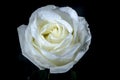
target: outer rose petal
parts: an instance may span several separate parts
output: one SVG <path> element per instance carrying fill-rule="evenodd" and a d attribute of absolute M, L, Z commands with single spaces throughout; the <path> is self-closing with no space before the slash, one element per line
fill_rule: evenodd
<path fill-rule="evenodd" d="M 79 22 L 78 17 L 79 17 L 74 9 L 73 9 L 69 7 L 62 7 L 61 6 L 60 11 L 66 13 L 68 17 L 69 15 L 71 19 L 69 19 L 68 21 L 70 22 L 73 27 L 74 32 L 73 37 L 74 35 L 74 42 L 76 42 L 78 40 L 76 39 L 77 37 L 76 31 L 77 32 L 79 26 L 78 25 Z M 70 20 L 71 20 L 73 21 L 71 22 Z M 67 17 L 66 16 L 66 18 L 67 18 Z"/>
<path fill-rule="evenodd" d="M 33 57 L 32 59 L 30 55 L 27 55 L 25 47 L 26 42 L 25 44 L 25 31 L 27 27 L 26 25 L 22 25 L 17 28 L 19 37 L 20 44 L 22 52 L 23 55 L 27 58 L 38 67 L 42 70 L 45 69 L 37 64 L 39 63 L 36 63 L 33 59 Z M 29 50 L 29 49 L 28 48 L 28 50 Z"/>
<path fill-rule="evenodd" d="M 91 42 L 91 35 L 89 27 L 88 29 L 88 24 L 86 20 L 84 19 L 86 18 L 80 17 L 79 18 L 79 26 L 81 26 L 77 29 L 79 29 L 78 32 L 79 30 L 78 34 L 82 34 L 83 35 L 79 35 L 81 39 L 81 43 L 82 45 L 78 52 L 77 57 L 76 55 L 75 61 L 79 61 L 86 52 L 88 49 Z M 81 31 L 81 32 L 80 33 L 80 31 Z M 81 38 L 81 36 L 82 36 L 82 37 Z"/>
<path fill-rule="evenodd" d="M 19 39 L 22 52 L 23 54 L 24 50 L 24 46 L 25 42 L 24 44 L 25 40 L 25 34 L 24 36 L 25 32 L 25 31 L 27 27 L 26 25 L 22 25 L 17 28 L 18 32 Z"/>
<path fill-rule="evenodd" d="M 50 69 L 50 73 L 64 73 L 71 69 L 75 63 L 76 62 L 71 61 L 73 62 L 68 63 L 67 65 L 55 67 L 51 67 Z"/>
<path fill-rule="evenodd" d="M 69 7 L 61 7 L 60 9 L 61 11 L 66 13 L 70 15 L 69 16 L 73 19 L 72 20 L 78 21 L 78 16 L 76 12 L 76 11 Z"/>
<path fill-rule="evenodd" d="M 61 19 L 61 18 L 58 14 L 53 11 L 53 9 L 56 9 L 57 7 L 53 5 L 49 5 L 44 7 L 39 8 L 33 12 L 29 20 L 30 24 L 36 17 L 42 18 L 40 19 L 45 19 L 49 20 L 50 18 L 50 20 Z M 44 16 L 44 14 L 45 14 L 45 15 Z"/>
<path fill-rule="evenodd" d="M 29 20 L 30 23 L 33 21 L 39 11 L 46 10 L 51 10 L 56 8 L 56 6 L 52 5 L 49 5 L 39 8 L 33 12 Z"/>

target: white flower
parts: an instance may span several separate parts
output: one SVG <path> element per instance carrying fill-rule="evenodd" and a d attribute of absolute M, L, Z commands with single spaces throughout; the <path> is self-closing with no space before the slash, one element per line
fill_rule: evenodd
<path fill-rule="evenodd" d="M 49 5 L 40 8 L 33 12 L 29 20 L 29 24 L 27 25 L 22 25 L 19 27 L 18 28 L 18 33 L 21 47 L 22 51 L 22 54 L 27 58 L 41 70 L 43 70 L 46 68 L 50 69 L 50 73 L 62 73 L 66 72 L 72 68 L 81 58 L 86 52 L 88 50 L 91 40 L 91 36 L 90 31 L 88 27 L 88 23 L 86 21 L 84 17 L 79 17 L 76 12 L 76 11 L 69 7 L 57 7 L 53 5 Z"/>

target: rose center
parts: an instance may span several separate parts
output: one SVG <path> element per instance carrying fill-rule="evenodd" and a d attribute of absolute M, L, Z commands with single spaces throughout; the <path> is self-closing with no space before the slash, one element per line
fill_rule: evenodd
<path fill-rule="evenodd" d="M 55 37 L 59 37 L 60 33 L 59 35 L 58 28 L 58 26 L 54 24 L 53 24 L 49 26 L 47 30 L 43 33 L 44 38 L 46 38 L 51 35 Z"/>
<path fill-rule="evenodd" d="M 53 24 L 48 24 L 47 26 L 47 30 L 46 28 L 42 34 L 45 39 L 50 42 L 54 43 L 62 41 L 66 36 L 68 33 L 68 31 L 63 28 L 65 27 L 62 27 L 62 26 L 55 23 L 51 23 Z"/>

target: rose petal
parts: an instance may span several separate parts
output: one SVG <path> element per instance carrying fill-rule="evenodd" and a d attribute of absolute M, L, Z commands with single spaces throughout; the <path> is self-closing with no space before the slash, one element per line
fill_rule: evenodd
<path fill-rule="evenodd" d="M 73 38 L 71 34 L 69 34 L 61 43 L 57 45 L 54 49 L 63 48 L 68 45 L 71 44 L 72 40 L 72 38 Z"/>
<path fill-rule="evenodd" d="M 91 35 L 90 31 L 88 27 L 89 26 L 85 19 L 86 18 L 80 17 L 79 18 L 79 28 L 78 26 L 79 31 L 78 32 L 81 44 L 86 42 L 87 39 L 87 41 L 91 40 Z"/>
<path fill-rule="evenodd" d="M 71 26 L 71 25 L 64 20 L 58 20 L 56 21 L 67 29 L 69 33 L 72 33 L 73 31 L 72 27 Z"/>
<path fill-rule="evenodd" d="M 32 37 L 36 37 L 34 36 L 39 35 L 37 33 L 38 31 L 38 27 L 36 23 L 37 22 L 35 18 L 32 22 L 33 23 L 29 23 L 28 27 L 30 27 L 30 32 Z"/>
<path fill-rule="evenodd" d="M 79 50 L 80 44 L 75 44 L 77 45 L 73 45 L 75 46 L 70 48 L 69 46 L 69 49 L 66 49 L 65 52 L 61 53 L 61 55 L 59 55 L 57 59 L 52 61 L 52 62 L 56 64 L 56 65 L 63 66 L 69 63 L 74 60 L 75 57 L 77 53 L 78 48 Z"/>
<path fill-rule="evenodd" d="M 74 63 L 75 62 L 71 62 L 68 64 L 63 66 L 51 67 L 50 68 L 50 73 L 64 73 L 71 69 L 73 67 Z"/>
<path fill-rule="evenodd" d="M 61 11 L 66 13 L 70 15 L 69 16 L 73 19 L 71 20 L 75 21 L 73 20 L 78 21 L 78 16 L 76 12 L 76 11 L 69 7 L 61 7 L 60 10 Z"/>
<path fill-rule="evenodd" d="M 34 21 L 34 18 L 39 18 L 44 20 L 53 21 L 59 19 L 60 19 L 62 18 L 51 9 L 55 9 L 57 7 L 50 5 L 52 6 L 49 6 L 37 9 L 34 13 L 33 12 L 30 18 L 30 21 L 29 22 L 31 23 L 33 19 Z"/>
<path fill-rule="evenodd" d="M 33 58 L 34 57 L 32 57 L 28 54 L 27 54 L 25 44 L 25 34 L 24 36 L 25 32 L 25 31 L 27 27 L 26 25 L 22 25 L 17 28 L 20 42 L 22 53 L 25 57 L 26 57 L 33 63 L 42 70 L 45 68 L 42 67 L 37 65 L 39 64 L 35 62 Z M 28 52 L 29 50 L 30 49 L 27 50 Z"/>
<path fill-rule="evenodd" d="M 66 58 L 74 56 L 81 45 L 80 43 L 76 44 L 73 46 L 68 48 L 70 49 L 66 49 L 66 50 L 62 56 L 64 58 Z"/>
<path fill-rule="evenodd" d="M 91 42 L 91 35 L 90 31 L 88 27 L 88 23 L 86 22 L 85 18 L 81 17 L 79 17 L 80 26 L 79 29 L 78 27 L 79 31 L 82 31 L 77 33 L 81 35 L 80 36 L 82 46 L 81 47 L 78 51 L 78 53 L 75 59 L 75 61 L 79 61 L 86 52 L 88 49 Z M 83 43 L 84 44 L 82 44 L 82 43 Z"/>
<path fill-rule="evenodd" d="M 68 13 L 61 11 L 59 7 L 58 9 L 55 9 L 54 12 L 55 12 L 61 16 L 62 20 L 64 20 L 71 25 L 72 28 L 73 26 L 73 21 L 71 17 Z M 68 18 L 68 16 L 69 16 L 69 17 Z"/>
<path fill-rule="evenodd" d="M 40 50 L 41 52 L 44 56 L 45 57 L 50 60 L 57 60 L 59 57 L 43 49 Z"/>
<path fill-rule="evenodd" d="M 28 59 L 41 69 L 42 67 L 45 68 L 49 68 L 49 66 L 56 66 L 53 64 L 41 54 L 39 50 L 33 47 L 30 42 L 26 42 L 26 44 L 24 48 L 25 49 L 25 53 L 22 54 L 26 56 L 27 56 Z"/>
<path fill-rule="evenodd" d="M 25 32 L 25 29 L 28 27 L 26 25 L 22 25 L 17 28 L 18 32 L 18 35 L 19 39 L 22 52 L 24 52 L 24 46 L 25 42 L 24 44 L 25 40 L 25 34 L 24 36 Z"/>
<path fill-rule="evenodd" d="M 76 12 L 76 11 L 69 7 L 63 7 L 59 9 L 61 10 L 60 11 L 67 13 L 69 17 L 70 16 L 71 17 L 73 30 L 74 30 L 73 34 L 74 38 L 73 41 L 76 42 L 78 41 L 77 37 L 77 33 L 76 35 L 78 28 L 79 24 L 78 26 L 78 16 Z M 70 20 L 69 18 L 69 21 L 71 24 Z"/>
<path fill-rule="evenodd" d="M 40 70 L 44 70 L 46 68 L 43 66 L 41 65 L 44 65 L 39 62 L 36 62 L 38 61 L 34 59 L 36 58 L 31 55 L 24 52 L 23 54 L 22 52 L 23 55 L 33 63 L 35 64 L 33 65 L 36 65 Z M 31 53 L 30 51 L 29 53 Z"/>
<path fill-rule="evenodd" d="M 32 13 L 30 19 L 29 18 L 29 23 L 31 23 L 34 19 L 35 17 L 36 19 L 36 15 L 37 16 L 39 11 L 46 10 L 51 10 L 56 8 L 56 6 L 52 5 L 49 5 L 39 8 Z"/>

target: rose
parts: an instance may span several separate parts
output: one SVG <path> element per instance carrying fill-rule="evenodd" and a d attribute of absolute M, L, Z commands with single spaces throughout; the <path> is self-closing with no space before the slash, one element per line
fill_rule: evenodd
<path fill-rule="evenodd" d="M 32 14 L 30 18 L 29 23 L 28 25 L 22 25 L 19 27 L 18 28 L 18 33 L 21 47 L 22 51 L 22 54 L 27 58 L 41 70 L 43 70 L 46 68 L 50 69 L 50 73 L 62 73 L 66 72 L 72 68 L 81 58 L 86 52 L 88 50 L 91 40 L 91 36 L 90 31 L 88 27 L 88 23 L 86 21 L 84 17 L 79 17 L 76 12 L 76 11 L 69 7 L 60 7 L 60 8 L 53 5 L 48 5 L 38 9 L 34 12 Z"/>

